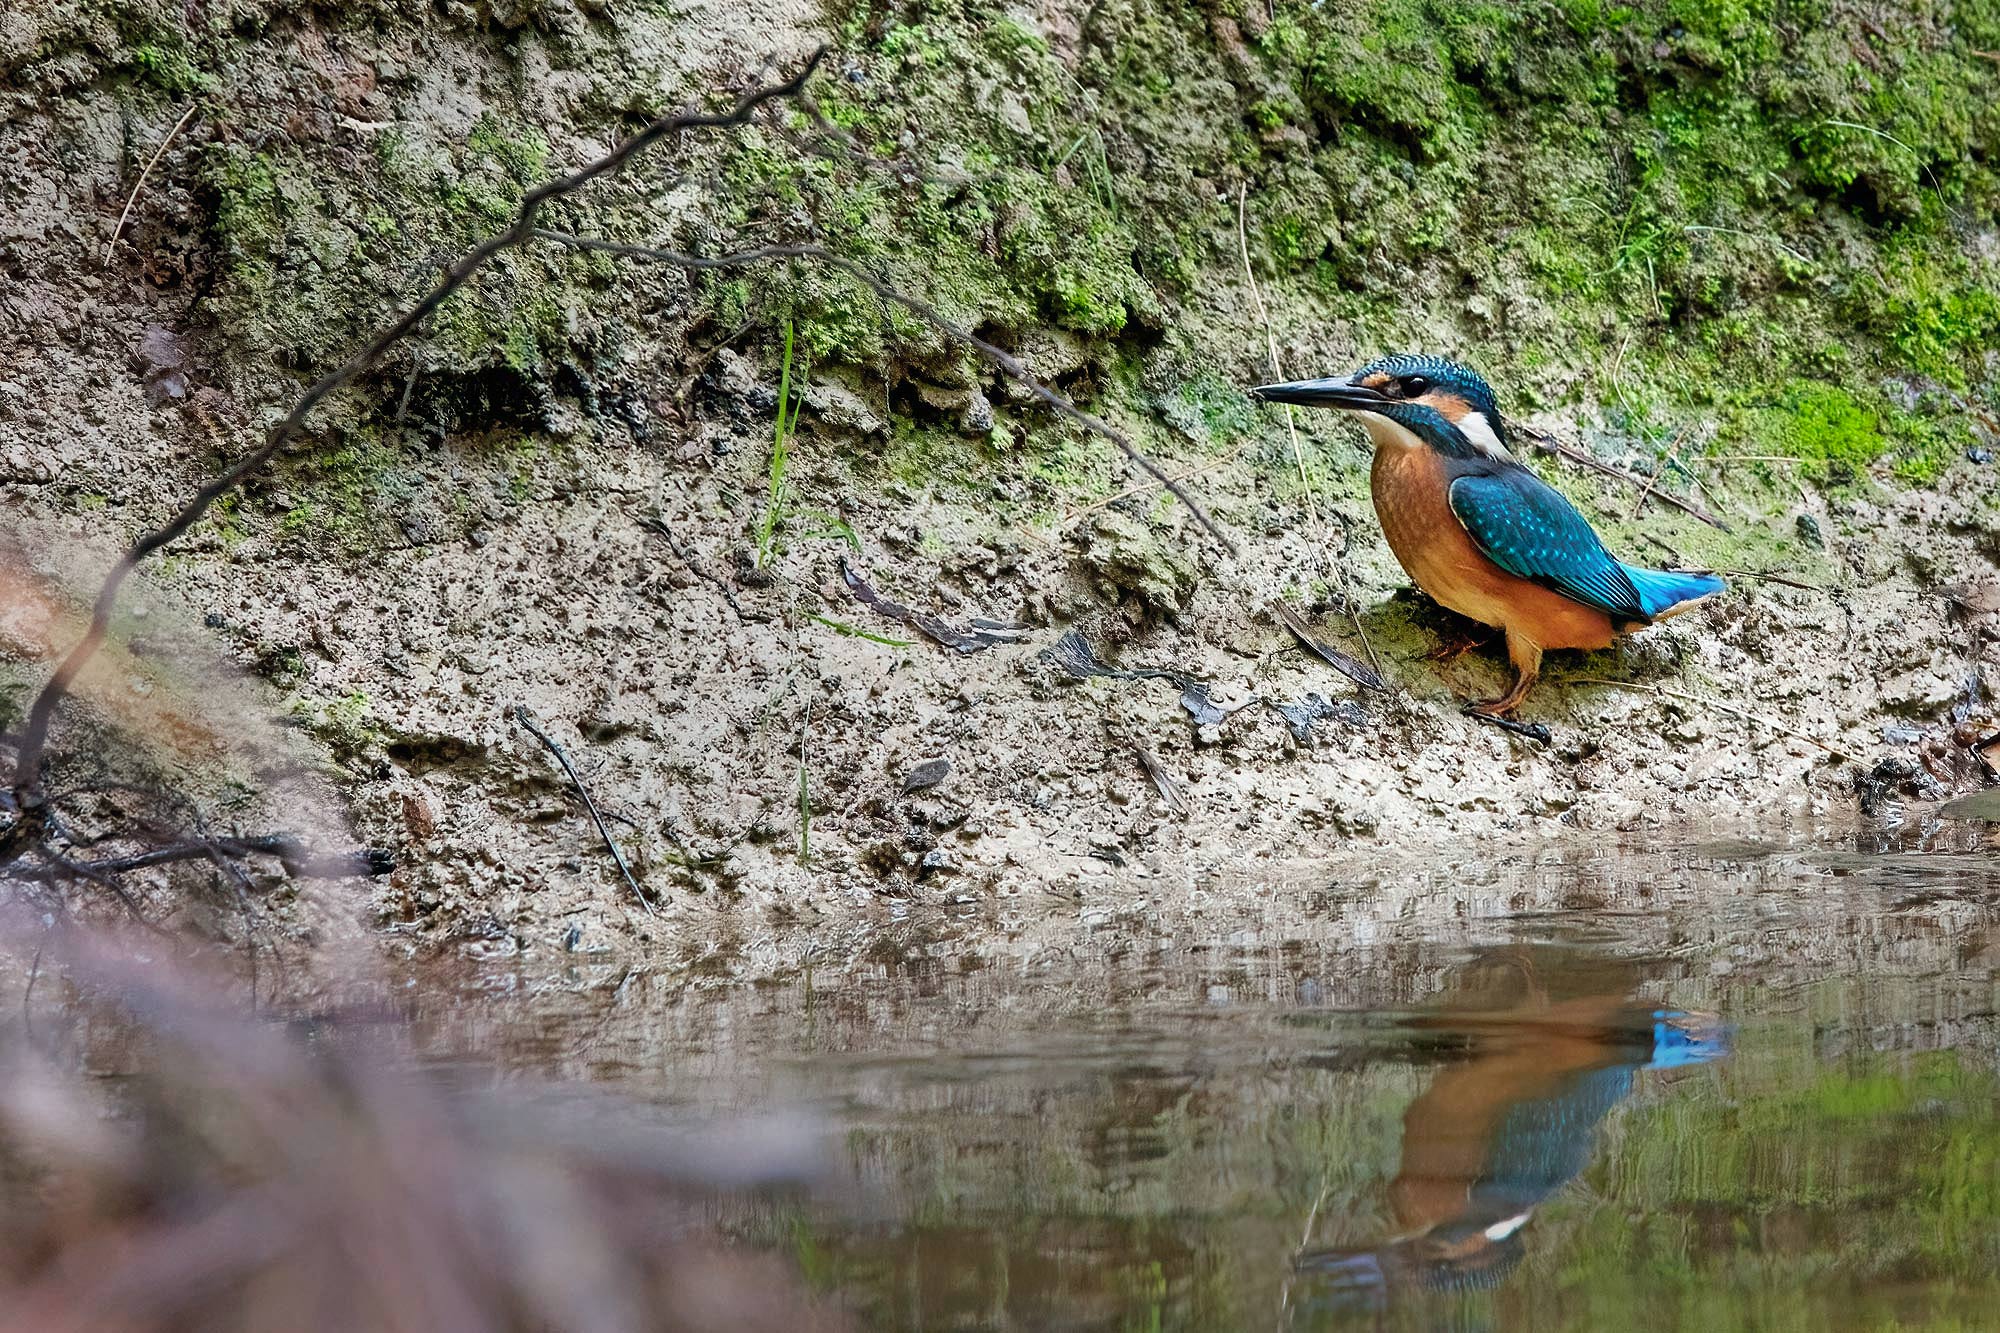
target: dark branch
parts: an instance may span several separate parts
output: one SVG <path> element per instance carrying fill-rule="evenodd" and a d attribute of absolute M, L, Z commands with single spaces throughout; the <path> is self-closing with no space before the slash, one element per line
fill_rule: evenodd
<path fill-rule="evenodd" d="M 556 759 L 589 813 L 606 848 L 624 879 L 646 911 L 652 914 L 656 909 L 636 879 L 596 803 L 574 768 L 568 755 L 561 745 L 536 724 L 528 710 L 518 704 L 512 711 L 517 719 Z"/>
<path fill-rule="evenodd" d="M 14 791 L 22 823 L 33 820 L 46 802 L 40 773 L 54 712 L 81 671 L 102 644 L 123 582 L 141 561 L 186 533 L 220 499 L 262 468 L 302 430 L 309 415 L 322 401 L 370 369 L 499 253 L 522 246 L 536 234 L 534 222 L 543 205 L 574 192 L 598 178 L 619 171 L 634 156 L 666 136 L 690 129 L 731 127 L 745 124 L 759 107 L 773 100 L 795 96 L 818 66 L 826 48 L 820 48 L 790 80 L 753 89 L 726 112 L 678 114 L 660 118 L 585 167 L 527 191 L 509 228 L 485 241 L 453 265 L 431 291 L 340 366 L 311 385 L 258 447 L 204 486 L 163 525 L 141 537 L 109 571 L 98 593 L 89 630 L 54 671 L 28 710 L 15 765 Z M 0 839 L 0 852 L 12 852 L 15 838 Z"/>
<path fill-rule="evenodd" d="M 285 834 L 246 837 L 213 837 L 172 843 L 123 856 L 86 860 L 58 856 L 43 849 L 57 871 L 91 878 L 97 875 L 114 875 L 181 862 L 225 858 L 233 862 L 257 854 L 277 857 L 293 878 L 338 878 L 379 875 L 389 868 L 384 854 L 371 850 L 333 856 L 312 856 L 296 836 Z M 7 875 L 28 880 L 54 880 L 63 875 L 31 867 L 8 867 Z"/>
<path fill-rule="evenodd" d="M 712 258 L 670 250 L 585 237 L 538 228 L 536 237 L 569 247 L 645 259 L 695 270 L 723 270 L 788 259 L 811 259 L 847 274 L 882 299 L 904 307 L 935 330 L 973 350 L 1026 389 L 1047 407 L 1108 441 L 1185 505 L 1205 530 L 1233 555 L 1237 546 L 1186 489 L 1124 434 L 1041 382 L 1014 356 L 948 319 L 932 305 L 891 286 L 858 263 L 816 244 L 773 245 Z"/>
<path fill-rule="evenodd" d="M 1699 504 L 1672 493 L 1658 489 L 1656 485 L 1657 478 L 1645 479 L 1593 457 L 1588 453 L 1566 444 L 1547 433 L 1511 419 L 1506 424 L 1509 429 L 1525 436 L 1538 448 L 1575 464 L 1642 489 L 1642 501 L 1646 496 L 1663 501 L 1724 532 L 1732 531 L 1727 523 Z"/>

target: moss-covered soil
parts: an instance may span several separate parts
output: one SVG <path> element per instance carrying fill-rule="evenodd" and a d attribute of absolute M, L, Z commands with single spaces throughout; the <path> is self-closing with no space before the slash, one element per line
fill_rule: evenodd
<path fill-rule="evenodd" d="M 1059 422 L 959 346 L 851 280 L 801 261 L 703 277 L 545 245 L 512 253 L 317 422 L 318 435 L 174 550 L 144 594 L 200 623 L 341 776 L 364 835 L 401 851 L 385 918 L 522 946 L 637 934 L 683 944 L 900 903 L 940 909 L 1206 877 L 1255 859 L 1705 818 L 1816 819 L 1973 783 L 1993 642 L 1979 590 L 2000 554 L 1992 481 L 2000 411 L 2000 8 L 1997 4 L 1433 3 L 777 4 L 177 5 L 65 0 L 0 15 L 0 475 L 28 533 L 89 531 L 109 546 L 157 517 L 508 212 L 528 184 L 593 156 L 667 106 L 720 98 L 833 43 L 812 100 L 730 137 L 689 136 L 550 215 L 553 228 L 709 253 L 814 239 L 939 307 L 1138 439 L 1210 505 L 1238 548 L 1228 553 L 1101 441 Z M 1437 629 L 1374 532 L 1358 431 L 1303 413 L 1296 456 L 1282 416 L 1243 397 L 1245 384 L 1337 370 L 1400 348 L 1457 354 L 1489 375 L 1509 412 L 1638 483 L 1534 457 L 1630 558 L 1732 570 L 1730 595 L 1611 654 L 1558 662 L 1528 711 L 1555 731 L 1545 747 L 1461 720 L 1455 700 L 1495 689 L 1499 661 L 1420 662 Z M 1305 744 L 1264 707 L 1196 727 L 1160 682 L 1065 682 L 1037 653 L 1076 626 L 1110 659 L 1191 671 L 1229 702 L 1352 694 L 1260 609 L 1285 595 L 1349 652 L 1376 654 L 1397 692 L 1320 721 Z M 506 711 L 525 703 L 573 748 L 668 918 L 639 917 L 558 772 Z M 978 615 L 1029 625 L 1021 643 L 962 658 L 856 603 L 840 584 L 843 556 L 899 601 L 962 623 Z M 804 406 L 779 485 L 770 463 L 787 329 Z M 186 339 L 190 364 L 179 397 L 137 353 L 155 325 Z M 106 242 L 143 165 L 186 112 L 109 257 Z M 942 756 L 944 784 L 905 794 L 906 770 Z M 1135 752 L 1157 759 L 1180 803 L 1151 783 Z M 1647 489 L 1719 515 L 1707 526 Z"/>

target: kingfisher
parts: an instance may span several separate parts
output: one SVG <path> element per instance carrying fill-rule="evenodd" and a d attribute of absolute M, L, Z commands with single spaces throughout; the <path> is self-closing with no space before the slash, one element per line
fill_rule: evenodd
<path fill-rule="evenodd" d="M 1468 703 L 1466 712 L 1504 720 L 1521 704 L 1537 680 L 1544 650 L 1607 648 L 1615 638 L 1683 611 L 1725 589 L 1713 572 L 1652 570 L 1618 561 L 1572 503 L 1514 458 L 1492 389 L 1476 372 L 1445 358 L 1405 354 L 1375 360 L 1351 375 L 1260 386 L 1251 393 L 1266 402 L 1338 408 L 1358 414 L 1372 441 L 1371 493 L 1378 519 L 1394 556 L 1420 589 L 1451 611 L 1504 632 L 1516 680 L 1502 696 Z"/>
<path fill-rule="evenodd" d="M 1418 1025 L 1472 1037 L 1471 1052 L 1446 1066 L 1405 1110 L 1400 1167 L 1387 1192 L 1398 1234 L 1367 1247 L 1306 1251 L 1295 1261 L 1325 1305 L 1383 1308 L 1402 1290 L 1486 1290 L 1499 1285 L 1527 1253 L 1524 1232 L 1537 1210 L 1587 1167 L 1596 1151 L 1599 1125 L 1632 1092 L 1640 1070 L 1681 1071 L 1728 1055 L 1731 1033 L 1714 1016 L 1641 1004 L 1627 994 L 1608 993 L 1561 999 L 1540 996 L 1517 1008 L 1480 1014 L 1448 1015 Z"/>

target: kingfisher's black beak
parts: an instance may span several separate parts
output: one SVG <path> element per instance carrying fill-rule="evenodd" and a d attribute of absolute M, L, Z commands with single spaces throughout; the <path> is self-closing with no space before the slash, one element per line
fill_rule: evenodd
<path fill-rule="evenodd" d="M 1350 377 L 1338 377 L 1258 386 L 1250 391 L 1252 396 L 1266 402 L 1335 408 L 1346 410 L 1374 411 L 1390 400 L 1377 390 L 1360 385 Z"/>

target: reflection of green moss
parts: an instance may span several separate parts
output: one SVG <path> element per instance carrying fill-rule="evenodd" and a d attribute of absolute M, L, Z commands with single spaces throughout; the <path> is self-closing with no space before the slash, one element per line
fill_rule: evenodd
<path fill-rule="evenodd" d="M 1726 1061 L 1700 1070 L 1638 1073 L 1631 1094 L 1599 1126 L 1584 1172 L 1535 1208 L 1519 1270 L 1494 1291 L 1403 1291 L 1374 1324 L 1390 1328 L 1475 1327 L 1596 1330 L 1631 1327 L 1639 1309 L 1647 1329 L 1984 1328 L 2000 1303 L 2000 1138 L 1991 1131 L 2000 1082 L 1976 1053 L 1825 1055 L 1803 1021 L 1751 1026 Z M 1170 1082 L 1108 1074 L 1097 1091 L 1050 1097 L 1034 1080 L 987 1097 L 985 1130 L 973 1131 L 953 1099 L 906 1098 L 904 1113 L 851 1129 L 842 1149 L 858 1167 L 890 1163 L 899 1225 L 857 1227 L 831 1213 L 781 1204 L 746 1223 L 750 1239 L 791 1253 L 818 1289 L 843 1292 L 873 1327 L 931 1326 L 963 1312 L 1033 1310 L 1038 1299 L 1090 1307 L 1107 1327 L 1240 1328 L 1271 1307 L 1286 1270 L 1270 1258 L 1291 1254 L 1310 1213 L 1314 1246 L 1369 1248 L 1409 1226 L 1390 1203 L 1414 1099 L 1440 1076 L 1434 1050 L 1424 1058 L 1293 1069 L 1279 1097 L 1250 1080 L 1195 1074 Z M 1330 1289 L 1302 1273 L 1289 1290 L 1302 1327 L 1347 1327 L 1325 1304 Z M 911 1265 L 945 1252 L 959 1257 L 920 1286 L 910 1281 Z M 1065 1265 L 1048 1267 L 1048 1238 L 1066 1237 Z M 1844 985 L 1830 999 L 1850 1014 L 1853 988 Z M 1031 1126 L 994 1136 L 992 1124 Z"/>
<path fill-rule="evenodd" d="M 1794 1265 L 1805 1272 L 1826 1261 L 1846 1269 L 1851 1280 L 1900 1271 L 1990 1280 L 2000 1247 L 2000 1138 L 1991 1133 L 1990 1117 L 2000 1088 L 1991 1072 L 1970 1067 L 1953 1051 L 1913 1057 L 1865 1058 L 1842 1065 L 1800 1070 L 1778 1090 L 1759 1092 L 1728 1102 L 1705 1099 L 1639 1114 L 1627 1137 L 1648 1147 L 1627 1168 L 1661 1190 L 1657 1207 L 1726 1204 L 1741 1209 L 1810 1208 L 1848 1217 L 1851 1227 L 1822 1233 L 1814 1261 Z M 1843 1233 L 1862 1242 L 1852 1253 L 1832 1253 Z"/>

